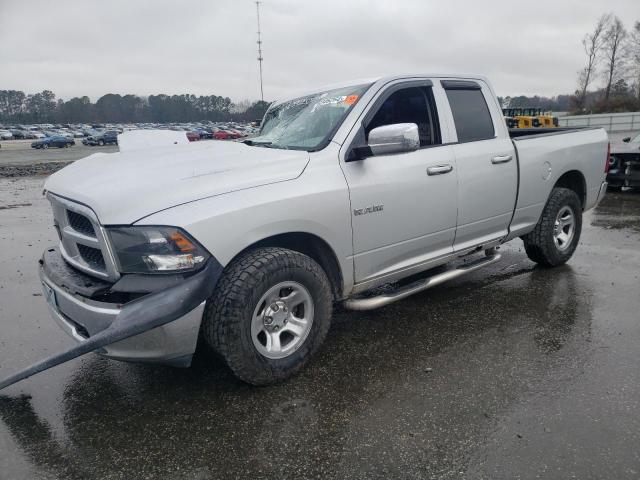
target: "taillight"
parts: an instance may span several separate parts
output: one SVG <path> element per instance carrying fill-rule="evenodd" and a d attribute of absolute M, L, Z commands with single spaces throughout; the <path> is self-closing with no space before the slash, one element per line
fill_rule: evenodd
<path fill-rule="evenodd" d="M 605 173 L 608 173 L 610 166 L 610 152 L 611 148 L 610 147 L 610 143 L 608 143 L 607 155 L 605 161 Z"/>

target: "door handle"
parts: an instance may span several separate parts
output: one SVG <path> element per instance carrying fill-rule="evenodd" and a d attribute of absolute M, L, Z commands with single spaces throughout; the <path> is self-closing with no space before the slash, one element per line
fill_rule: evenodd
<path fill-rule="evenodd" d="M 452 171 L 453 167 L 452 165 L 448 164 L 444 165 L 438 165 L 430 167 L 427 168 L 427 174 L 431 176 L 436 175 L 440 175 L 448 173 Z"/>
<path fill-rule="evenodd" d="M 495 164 L 507 163 L 513 159 L 512 155 L 500 155 L 492 158 L 492 163 Z"/>

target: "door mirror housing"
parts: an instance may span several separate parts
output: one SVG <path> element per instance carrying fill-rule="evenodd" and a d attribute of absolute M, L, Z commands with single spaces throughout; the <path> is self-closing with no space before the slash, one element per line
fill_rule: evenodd
<path fill-rule="evenodd" d="M 354 147 L 349 155 L 348 161 L 359 160 L 367 157 L 410 152 L 417 150 L 420 146 L 418 126 L 414 123 L 399 123 L 397 124 L 385 125 L 372 129 L 369 134 L 367 145 Z"/>
<path fill-rule="evenodd" d="M 375 128 L 370 131 L 368 141 L 368 146 L 374 156 L 401 153 L 415 151 L 420 147 L 420 143 L 418 127 L 415 123 L 400 123 L 396 124 L 386 125 Z"/>
<path fill-rule="evenodd" d="M 631 139 L 631 137 L 624 137 L 622 141 L 626 143 L 629 143 Z"/>

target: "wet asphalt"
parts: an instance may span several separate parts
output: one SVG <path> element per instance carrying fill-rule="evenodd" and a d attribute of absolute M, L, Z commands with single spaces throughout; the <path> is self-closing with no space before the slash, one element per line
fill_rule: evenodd
<path fill-rule="evenodd" d="M 306 370 L 284 384 L 263 388 L 250 387 L 235 379 L 221 363 L 201 355 L 189 370 L 119 363 L 90 354 L 6 389 L 0 397 L 0 479 L 132 479 L 287 478 L 518 479 L 631 479 L 640 477 L 640 192 L 610 193 L 596 210 L 585 214 L 582 242 L 569 264 L 555 269 L 540 269 L 527 259 L 519 239 L 502 247 L 500 263 L 373 312 L 337 312 L 325 345 Z M 38 282 L 36 263 L 43 249 L 56 241 L 48 206 L 40 194 L 43 178 L 0 179 L 0 378 L 73 343 L 48 317 Z"/>

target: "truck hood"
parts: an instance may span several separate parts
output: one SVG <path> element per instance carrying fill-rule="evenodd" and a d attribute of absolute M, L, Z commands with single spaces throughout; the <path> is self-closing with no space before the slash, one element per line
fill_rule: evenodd
<path fill-rule="evenodd" d="M 178 205 L 234 191 L 295 179 L 302 173 L 309 160 L 308 152 L 250 146 L 237 142 L 212 141 L 173 145 L 111 154 L 97 153 L 73 163 L 50 176 L 44 186 L 45 190 L 58 195 L 84 204 L 93 209 L 102 224 L 130 224 L 153 213 Z"/>

